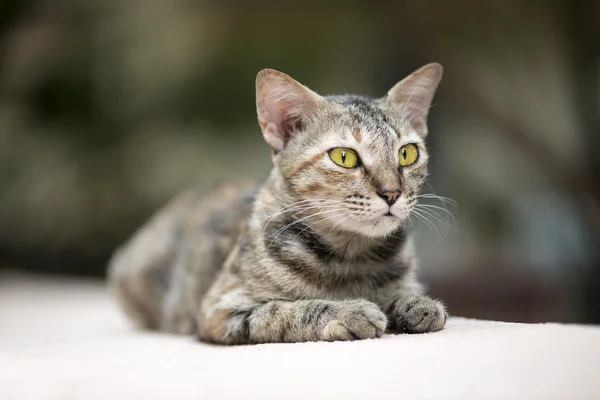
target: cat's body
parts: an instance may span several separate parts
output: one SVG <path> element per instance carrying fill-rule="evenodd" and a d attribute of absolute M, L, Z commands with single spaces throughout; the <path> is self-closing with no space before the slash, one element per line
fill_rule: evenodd
<path fill-rule="evenodd" d="M 372 100 L 354 96 L 321 97 L 279 72 L 265 69 L 257 78 L 257 104 L 260 124 L 266 140 L 274 150 L 274 168 L 261 186 L 242 183 L 223 186 L 204 197 L 193 191 L 184 193 L 161 211 L 122 248 L 115 253 L 109 271 L 111 287 L 126 313 L 141 327 L 198 336 L 201 340 L 226 344 L 323 340 L 347 340 L 380 336 L 386 329 L 413 332 L 441 330 L 447 317 L 441 302 L 422 295 L 415 276 L 416 265 L 406 221 L 426 176 L 427 156 L 423 140 L 427 132 L 425 121 L 428 107 L 441 76 L 441 67 L 432 63 L 397 84 L 384 99 Z"/>

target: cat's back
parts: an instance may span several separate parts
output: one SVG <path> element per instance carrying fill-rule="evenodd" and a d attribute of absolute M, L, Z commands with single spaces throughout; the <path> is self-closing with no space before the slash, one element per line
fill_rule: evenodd
<path fill-rule="evenodd" d="M 116 252 L 117 254 L 124 251 L 145 253 L 166 244 L 170 247 L 175 248 L 186 244 L 192 246 L 203 244 L 206 248 L 206 241 L 214 241 L 224 236 L 229 237 L 236 236 L 239 226 L 249 215 L 256 190 L 256 185 L 252 182 L 243 181 L 225 183 L 208 190 L 192 189 L 181 192 L 150 218 L 148 222 L 139 229 L 124 246 Z"/>
<path fill-rule="evenodd" d="M 229 236 L 234 235 L 239 229 L 239 224 L 248 217 L 257 191 L 257 186 L 254 182 L 242 181 L 222 184 L 208 191 L 193 190 L 180 194 L 182 213 L 181 223 L 184 230 L 191 234 L 201 231 L 216 236 L 224 235 Z"/>

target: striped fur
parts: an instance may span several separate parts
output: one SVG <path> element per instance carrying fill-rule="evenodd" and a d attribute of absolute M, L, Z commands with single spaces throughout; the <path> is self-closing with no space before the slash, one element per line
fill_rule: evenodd
<path fill-rule="evenodd" d="M 426 177 L 428 156 L 425 145 L 427 110 L 441 76 L 441 66 L 430 63 L 396 85 L 383 99 L 373 99 L 357 96 L 320 96 L 282 73 L 272 70 L 261 71 L 257 78 L 257 110 L 264 137 L 273 149 L 273 169 L 263 184 L 235 183 L 225 185 L 203 196 L 194 191 L 185 192 L 157 214 L 114 254 L 109 267 L 110 288 L 125 312 L 139 327 L 183 334 L 192 334 L 207 342 L 226 344 L 360 339 L 378 337 L 385 331 L 425 332 L 442 329 L 447 316 L 443 303 L 423 295 L 416 278 L 416 263 L 406 222 Z M 334 164 L 327 152 L 334 147 L 353 148 L 362 162 L 357 168 L 347 169 Z M 399 167 L 398 150 L 405 144 L 415 144 L 419 150 L 418 162 L 408 167 Z M 400 191 L 399 199 L 390 206 L 377 192 L 383 189 Z"/>

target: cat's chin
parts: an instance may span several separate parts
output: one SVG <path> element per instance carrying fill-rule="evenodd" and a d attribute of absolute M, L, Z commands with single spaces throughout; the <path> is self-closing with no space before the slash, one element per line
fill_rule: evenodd
<path fill-rule="evenodd" d="M 390 235 L 398 229 L 402 225 L 403 219 L 397 216 L 383 215 L 381 217 L 373 219 L 363 220 L 356 220 L 348 221 L 344 225 L 344 229 L 365 236 L 373 238 L 382 238 Z"/>

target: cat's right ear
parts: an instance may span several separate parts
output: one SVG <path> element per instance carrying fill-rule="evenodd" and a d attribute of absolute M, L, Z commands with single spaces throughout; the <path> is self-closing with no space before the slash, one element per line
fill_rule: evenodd
<path fill-rule="evenodd" d="M 428 110 L 431 106 L 434 95 L 441 80 L 443 72 L 442 65 L 435 63 L 431 63 L 422 67 L 395 85 L 387 94 L 386 101 L 401 110 L 402 117 L 410 123 L 415 131 L 423 137 L 426 137 L 428 132 L 427 123 Z"/>
<path fill-rule="evenodd" d="M 301 131 L 310 117 L 325 100 L 320 96 L 284 73 L 271 69 L 262 69 L 256 77 L 256 97 L 258 120 L 265 139 L 275 152 L 279 152 L 284 148 L 295 133 Z"/>

